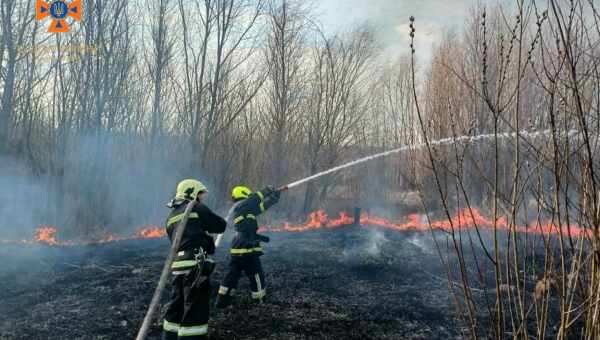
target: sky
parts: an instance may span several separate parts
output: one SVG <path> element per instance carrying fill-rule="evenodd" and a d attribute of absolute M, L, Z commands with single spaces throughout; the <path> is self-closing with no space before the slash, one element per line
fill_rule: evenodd
<path fill-rule="evenodd" d="M 477 0 L 317 0 L 316 5 L 316 12 L 326 30 L 333 31 L 347 27 L 352 24 L 366 21 L 378 28 L 378 37 L 382 44 L 385 52 L 391 56 L 409 52 L 410 39 L 409 34 L 409 18 L 411 14 L 415 16 L 417 58 L 422 61 L 429 60 L 432 52 L 432 48 L 442 37 L 444 28 L 453 28 L 460 31 L 460 26 L 465 20 L 469 12 L 469 8 L 474 6 Z"/>

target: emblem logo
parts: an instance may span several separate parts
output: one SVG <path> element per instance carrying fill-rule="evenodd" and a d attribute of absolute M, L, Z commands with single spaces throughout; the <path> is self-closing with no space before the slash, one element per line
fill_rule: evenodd
<path fill-rule="evenodd" d="M 66 18 L 69 17 L 76 21 L 80 21 L 82 12 L 81 0 L 75 0 L 68 2 L 65 0 L 55 0 L 47 3 L 45 0 L 36 0 L 36 20 L 40 21 L 50 17 L 51 19 L 51 23 L 48 32 L 55 33 L 63 33 L 68 32 L 70 28 L 67 22 Z"/>

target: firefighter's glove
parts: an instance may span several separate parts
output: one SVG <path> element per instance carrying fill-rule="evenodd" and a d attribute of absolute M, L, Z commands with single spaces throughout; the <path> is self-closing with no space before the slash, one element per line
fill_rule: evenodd
<path fill-rule="evenodd" d="M 280 192 L 274 189 L 273 186 L 268 186 L 262 190 L 260 191 L 262 192 L 264 196 L 264 200 L 265 208 L 268 208 L 267 209 L 272 206 L 278 202 L 280 196 Z"/>
<path fill-rule="evenodd" d="M 281 195 L 281 191 L 275 190 L 269 195 L 270 199 L 273 203 L 277 203 L 279 200 Z"/>
<path fill-rule="evenodd" d="M 257 235 L 256 234 L 257 238 L 260 242 L 268 243 L 270 240 L 270 238 L 266 236 L 258 234 Z"/>
<path fill-rule="evenodd" d="M 273 186 L 272 185 L 268 185 L 262 190 L 261 190 L 264 195 L 264 196 L 268 196 L 272 194 L 275 190 Z"/>

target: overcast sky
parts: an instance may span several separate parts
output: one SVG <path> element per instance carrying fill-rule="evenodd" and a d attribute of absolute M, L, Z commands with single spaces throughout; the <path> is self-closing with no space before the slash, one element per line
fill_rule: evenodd
<path fill-rule="evenodd" d="M 416 45 L 418 58 L 422 60 L 428 60 L 431 54 L 431 47 L 441 39 L 443 27 L 448 27 L 460 30 L 460 26 L 465 20 L 470 8 L 475 4 L 477 0 L 316 0 L 317 12 L 326 30 L 331 31 L 341 28 L 347 27 L 353 23 L 368 21 L 373 24 L 379 29 L 378 34 L 386 52 L 392 55 L 399 55 L 404 52 L 409 52 L 409 15 L 414 15 L 416 19 L 417 41 Z"/>

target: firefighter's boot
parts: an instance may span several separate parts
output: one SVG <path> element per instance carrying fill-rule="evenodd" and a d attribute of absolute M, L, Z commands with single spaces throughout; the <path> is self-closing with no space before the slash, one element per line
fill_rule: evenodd
<path fill-rule="evenodd" d="M 230 305 L 231 305 L 232 301 L 232 295 L 233 289 L 221 286 L 217 295 L 216 303 L 216 307 L 219 308 L 225 308 Z"/>

